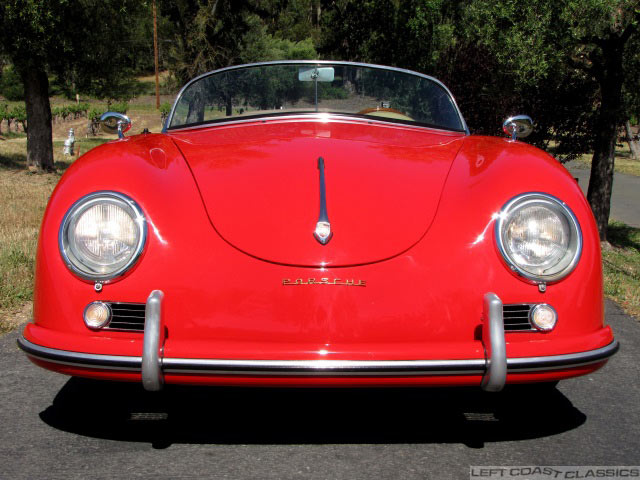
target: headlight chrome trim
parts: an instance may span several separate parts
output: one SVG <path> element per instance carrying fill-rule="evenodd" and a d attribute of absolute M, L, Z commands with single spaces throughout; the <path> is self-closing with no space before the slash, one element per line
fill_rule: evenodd
<path fill-rule="evenodd" d="M 575 215 L 565 202 L 549 194 L 541 192 L 527 192 L 518 195 L 509 200 L 502 208 L 495 223 L 494 235 L 497 248 L 502 258 L 511 271 L 515 273 L 524 280 L 534 284 L 550 284 L 560 281 L 570 274 L 576 267 L 581 257 L 583 245 L 583 239 L 580 225 Z M 536 200 L 550 204 L 552 210 L 560 211 L 564 216 L 571 229 L 571 233 L 575 238 L 575 251 L 570 261 L 562 270 L 551 275 L 543 276 L 533 274 L 520 267 L 510 256 L 503 242 L 502 231 L 508 219 L 521 206 Z"/>
<path fill-rule="evenodd" d="M 147 240 L 148 230 L 146 218 L 140 206 L 131 198 L 124 194 L 114 191 L 105 190 L 93 192 L 82 197 L 72 204 L 66 213 L 61 223 L 58 236 L 59 250 L 64 263 L 71 272 L 79 278 L 90 283 L 98 282 L 107 284 L 115 281 L 126 274 L 137 262 L 144 251 Z M 67 233 L 71 222 L 79 211 L 84 211 L 92 204 L 96 204 L 105 199 L 110 200 L 115 200 L 122 203 L 131 210 L 131 216 L 139 231 L 139 237 L 134 252 L 129 260 L 122 266 L 113 272 L 106 274 L 89 273 L 79 268 L 71 258 L 70 249 Z"/>

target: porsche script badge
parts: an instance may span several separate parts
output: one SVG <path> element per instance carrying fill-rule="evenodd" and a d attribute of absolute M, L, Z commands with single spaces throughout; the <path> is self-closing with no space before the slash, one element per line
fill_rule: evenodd
<path fill-rule="evenodd" d="M 362 280 L 346 279 L 342 279 L 334 278 L 336 279 L 322 278 L 318 279 L 314 278 L 309 278 L 305 279 L 299 278 L 294 280 L 290 279 L 283 279 L 282 285 L 286 286 L 305 285 L 336 285 L 351 286 L 366 287 L 366 281 Z"/>

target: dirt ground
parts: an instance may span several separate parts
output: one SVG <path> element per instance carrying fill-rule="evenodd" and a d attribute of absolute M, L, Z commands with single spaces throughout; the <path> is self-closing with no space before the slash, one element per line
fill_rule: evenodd
<path fill-rule="evenodd" d="M 17 327 L 26 323 L 31 320 L 33 311 L 32 302 L 26 302 L 20 306 L 6 310 L 0 311 L 0 334 L 14 330 Z"/>

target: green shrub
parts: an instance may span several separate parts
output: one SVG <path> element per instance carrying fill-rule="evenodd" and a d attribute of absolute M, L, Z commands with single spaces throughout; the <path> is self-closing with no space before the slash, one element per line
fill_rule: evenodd
<path fill-rule="evenodd" d="M 344 88 L 333 86 L 328 84 L 318 83 L 318 99 L 348 99 L 348 92 Z"/>
<path fill-rule="evenodd" d="M 159 111 L 160 109 L 161 118 L 161 122 L 163 126 L 166 121 L 171 110 L 171 105 L 169 102 L 165 102 L 160 105 Z"/>
<path fill-rule="evenodd" d="M 7 100 L 14 101 L 20 101 L 24 100 L 24 87 L 20 77 L 11 66 L 4 70 L 0 76 L 0 95 L 4 96 Z"/>
<path fill-rule="evenodd" d="M 65 120 L 69 117 L 76 119 L 86 116 L 89 109 L 89 103 L 81 103 L 77 104 L 73 103 L 68 105 L 59 106 L 52 108 L 52 117 L 59 117 Z"/>
<path fill-rule="evenodd" d="M 24 105 L 16 105 L 10 110 L 9 114 L 15 121 L 22 122 L 26 121 L 26 109 Z"/>
<path fill-rule="evenodd" d="M 88 118 L 93 121 L 98 121 L 100 117 L 104 112 L 105 114 L 105 109 L 100 107 L 91 107 L 88 112 Z"/>
<path fill-rule="evenodd" d="M 128 109 L 128 102 L 124 101 L 124 102 L 115 103 L 110 105 L 109 110 L 111 111 L 123 114 L 127 114 L 126 113 Z"/>
<path fill-rule="evenodd" d="M 160 95 L 170 95 L 175 96 L 178 91 L 180 90 L 183 85 L 184 84 L 174 76 L 170 75 L 163 80 L 160 84 Z"/>
<path fill-rule="evenodd" d="M 165 102 L 161 104 L 159 109 L 161 114 L 161 115 L 168 116 L 171 110 L 172 105 L 168 102 Z"/>
<path fill-rule="evenodd" d="M 8 108 L 7 104 L 0 104 L 0 134 L 2 134 L 2 122 L 6 120 L 8 121 L 9 119 L 9 115 Z"/>
<path fill-rule="evenodd" d="M 13 122 L 20 123 L 23 127 L 23 129 L 26 133 L 27 129 L 27 122 L 26 109 L 24 105 L 15 105 L 9 113 L 9 117 L 15 121 Z M 17 130 L 17 124 L 16 127 Z"/>
<path fill-rule="evenodd" d="M 74 117 L 75 118 L 79 118 L 85 115 L 88 109 L 88 104 L 84 103 L 76 103 L 78 104 L 73 104 L 69 105 L 69 111 Z"/>

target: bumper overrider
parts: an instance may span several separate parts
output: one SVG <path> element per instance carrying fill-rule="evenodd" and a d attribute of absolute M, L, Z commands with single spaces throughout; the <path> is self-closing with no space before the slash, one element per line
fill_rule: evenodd
<path fill-rule="evenodd" d="M 484 359 L 371 361 L 367 360 L 239 360 L 217 359 L 165 358 L 161 354 L 163 343 L 162 309 L 163 291 L 155 290 L 149 296 L 146 303 L 143 348 L 142 356 L 121 356 L 85 353 L 62 350 L 37 345 L 22 337 L 18 339 L 18 346 L 33 358 L 47 362 L 89 369 L 140 372 L 144 389 L 151 391 L 162 390 L 165 374 L 233 375 L 266 376 L 297 376 L 354 377 L 383 376 L 390 377 L 456 375 L 482 375 L 482 388 L 487 391 L 499 391 L 505 386 L 507 374 L 564 370 L 603 362 L 619 350 L 619 343 L 616 339 L 604 347 L 581 352 L 549 356 L 507 358 L 501 299 L 496 294 L 487 292 L 484 297 L 483 326 L 482 339 L 486 353 Z"/>

